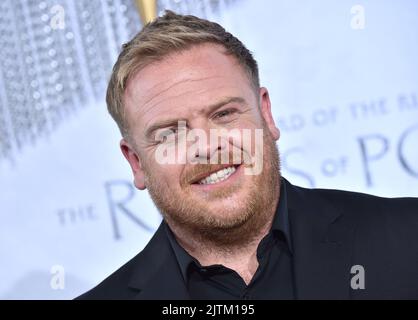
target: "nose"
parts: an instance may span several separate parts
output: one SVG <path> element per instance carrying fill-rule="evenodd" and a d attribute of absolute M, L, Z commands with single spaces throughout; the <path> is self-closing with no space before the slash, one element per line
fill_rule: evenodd
<path fill-rule="evenodd" d="M 210 126 L 201 126 L 192 128 L 189 134 L 191 138 L 192 144 L 189 149 L 188 158 L 191 163 L 210 164 L 228 163 L 229 149 L 228 134 L 226 129 Z"/>

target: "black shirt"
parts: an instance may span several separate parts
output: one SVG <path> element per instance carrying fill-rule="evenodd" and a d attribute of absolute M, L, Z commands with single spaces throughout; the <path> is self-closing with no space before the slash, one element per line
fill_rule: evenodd
<path fill-rule="evenodd" d="M 243 279 L 234 271 L 222 265 L 203 266 L 180 246 L 170 228 L 165 222 L 168 239 L 173 249 L 191 299 L 294 299 L 294 290 L 292 260 L 292 249 L 285 184 L 281 182 L 280 197 L 270 232 L 262 240 L 257 249 L 258 268 L 251 281 L 247 286 Z"/>

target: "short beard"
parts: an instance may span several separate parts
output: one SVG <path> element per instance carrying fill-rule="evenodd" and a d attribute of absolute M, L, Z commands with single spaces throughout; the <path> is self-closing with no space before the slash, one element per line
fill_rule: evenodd
<path fill-rule="evenodd" d="M 176 235 L 180 234 L 200 243 L 227 249 L 231 249 L 251 243 L 259 237 L 261 231 L 272 222 L 278 201 L 280 190 L 280 171 L 279 152 L 275 142 L 268 129 L 264 128 L 264 134 L 263 138 L 264 148 L 263 170 L 260 174 L 255 176 L 249 193 L 245 200 L 231 210 L 231 214 L 225 212 L 224 218 L 211 214 L 207 207 L 180 195 L 176 195 L 170 192 L 170 187 L 156 178 L 151 174 L 146 174 L 146 185 L 155 204 L 168 224 Z"/>

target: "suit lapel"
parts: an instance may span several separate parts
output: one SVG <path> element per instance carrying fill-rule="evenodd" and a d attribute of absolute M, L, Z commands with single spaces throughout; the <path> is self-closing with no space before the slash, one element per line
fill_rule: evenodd
<path fill-rule="evenodd" d="M 151 300 L 152 299 L 165 300 L 182 300 L 190 298 L 174 254 L 165 233 L 163 223 L 162 223 L 152 239 L 144 250 L 139 263 L 135 268 L 129 283 L 129 287 L 140 291 L 135 297 L 135 299 Z"/>
<path fill-rule="evenodd" d="M 327 199 L 323 198 L 322 192 L 308 190 L 293 186 L 285 181 L 287 190 L 289 215 L 292 239 L 294 247 L 294 276 L 297 299 L 348 299 L 350 292 L 350 275 L 351 239 L 353 235 L 353 229 L 351 224 L 341 212 Z"/>

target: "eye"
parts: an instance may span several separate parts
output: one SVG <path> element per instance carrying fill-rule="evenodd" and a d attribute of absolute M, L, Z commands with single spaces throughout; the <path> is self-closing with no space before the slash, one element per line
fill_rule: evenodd
<path fill-rule="evenodd" d="M 187 131 L 187 126 L 175 126 L 171 127 L 162 129 L 156 133 L 155 137 L 155 141 L 159 143 L 172 143 L 176 142 L 180 139 L 184 139 L 186 137 Z"/>
<path fill-rule="evenodd" d="M 172 127 L 174 128 L 169 128 L 161 131 L 156 134 L 155 139 L 156 141 L 163 142 L 163 143 L 173 139 L 176 135 L 178 130 L 177 131 L 177 127 Z"/>
<path fill-rule="evenodd" d="M 223 110 L 215 114 L 214 118 L 223 118 L 228 116 L 232 114 L 235 111 L 232 109 L 226 109 L 224 110 Z"/>

